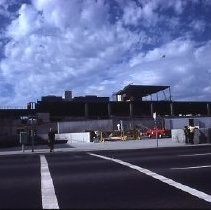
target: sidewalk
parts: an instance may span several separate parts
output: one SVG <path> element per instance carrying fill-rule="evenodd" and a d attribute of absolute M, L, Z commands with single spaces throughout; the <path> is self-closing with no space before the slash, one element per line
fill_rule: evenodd
<path fill-rule="evenodd" d="M 123 150 L 138 149 L 157 148 L 170 147 L 191 146 L 196 146 L 199 144 L 191 145 L 186 145 L 185 143 L 181 142 L 173 142 L 171 138 L 167 138 L 163 139 L 157 139 L 159 140 L 153 139 L 134 140 L 120 141 L 115 141 L 109 142 L 109 141 L 97 143 L 73 143 L 59 144 L 55 144 L 55 151 L 53 152 L 57 152 L 80 151 L 89 151 L 110 150 Z M 23 153 L 21 146 L 19 147 L 5 148 L 0 148 L 0 156 L 5 155 L 29 154 L 45 153 L 49 153 L 49 149 L 47 145 L 38 145 L 34 146 L 34 152 L 32 152 L 32 147 L 30 146 L 25 146 L 25 150 Z M 205 145 L 211 145 L 209 144 L 202 144 Z"/>

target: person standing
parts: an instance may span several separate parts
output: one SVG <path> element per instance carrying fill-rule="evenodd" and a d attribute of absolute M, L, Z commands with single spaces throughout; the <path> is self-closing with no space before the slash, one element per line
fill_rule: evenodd
<path fill-rule="evenodd" d="M 189 139 L 190 131 L 188 127 L 189 126 L 184 126 L 185 142 L 187 145 L 189 143 Z"/>
<path fill-rule="evenodd" d="M 48 140 L 49 144 L 50 152 L 54 151 L 55 136 L 55 133 L 52 129 L 51 127 L 50 130 L 48 133 Z"/>
<path fill-rule="evenodd" d="M 188 127 L 189 131 L 189 142 L 192 144 L 194 144 L 193 138 L 194 139 L 195 126 L 190 126 Z"/>

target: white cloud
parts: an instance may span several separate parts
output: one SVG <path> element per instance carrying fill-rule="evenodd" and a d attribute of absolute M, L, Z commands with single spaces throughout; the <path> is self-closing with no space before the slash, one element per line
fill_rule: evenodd
<path fill-rule="evenodd" d="M 195 58 L 197 62 L 200 66 L 204 68 L 204 67 L 208 67 L 211 63 L 210 57 L 211 51 L 211 41 L 208 42 L 204 45 L 201 46 L 194 52 Z M 206 70 L 209 71 L 209 68 Z"/>
<path fill-rule="evenodd" d="M 137 7 L 136 3 L 132 1 L 129 1 L 123 11 L 123 16 L 122 21 L 123 19 L 124 24 L 129 25 L 137 25 L 138 23 L 138 22 L 142 16 L 142 9 L 139 7 Z"/>
<path fill-rule="evenodd" d="M 139 5 L 134 1 L 128 1 L 130 2 L 126 2 L 123 8 L 123 15 L 122 20 L 125 25 L 133 25 L 135 26 L 141 23 L 142 24 L 144 25 L 155 24 L 158 22 L 159 18 L 156 12 L 155 11 L 159 5 L 160 3 L 160 1 L 148 1 L 144 2 L 144 1 Z"/>
<path fill-rule="evenodd" d="M 172 29 L 181 25 L 179 16 L 184 10 L 185 5 L 182 0 L 173 5 L 173 1 L 168 1 L 159 12 L 163 1 L 143 1 L 142 5 L 136 5 L 134 1 L 127 2 L 126 7 L 121 1 L 117 1 L 122 13 L 115 21 L 111 22 L 111 6 L 109 2 L 91 0 L 87 1 L 71 0 L 33 0 L 31 5 L 23 4 L 18 11 L 20 15 L 11 22 L 7 29 L 7 36 L 11 38 L 5 46 L 4 54 L 6 57 L 0 61 L 0 76 L 3 82 L 0 87 L 4 92 L 11 89 L 11 96 L 3 96 L 0 101 L 9 104 L 24 104 L 29 101 L 35 101 L 45 94 L 63 95 L 64 90 L 72 89 L 74 95 L 94 94 L 109 96 L 115 91 L 132 82 L 136 84 L 148 84 L 171 85 L 177 98 L 184 99 L 188 95 L 194 99 L 198 95 L 205 97 L 211 85 L 209 81 L 210 61 L 209 56 L 211 52 L 210 42 L 204 42 L 199 45 L 188 37 L 173 38 L 168 30 L 164 31 L 155 26 L 165 20 L 165 14 L 160 12 L 172 7 L 177 15 L 169 19 L 168 23 L 173 23 Z M 161 30 L 161 36 L 157 34 L 157 30 Z M 139 28 L 130 28 L 130 26 Z"/>
<path fill-rule="evenodd" d="M 177 14 L 181 14 L 183 12 L 184 6 L 186 3 L 183 2 L 185 1 L 180 1 L 182 0 L 174 2 L 175 3 L 175 7 L 174 8 L 177 13 Z"/>
<path fill-rule="evenodd" d="M 205 30 L 206 25 L 204 21 L 200 20 L 193 20 L 190 25 L 192 27 L 193 27 L 194 30 L 201 33 L 202 32 Z"/>
<path fill-rule="evenodd" d="M 8 36 L 18 41 L 18 40 L 30 35 L 31 34 L 37 30 L 40 26 L 40 21 L 38 18 L 38 14 L 36 10 L 32 7 L 28 5 L 24 4 L 23 4 L 19 10 L 19 18 L 16 19 L 12 21 L 11 25 L 8 28 Z M 33 26 L 32 24 L 33 22 Z"/>
<path fill-rule="evenodd" d="M 205 91 L 211 87 L 209 69 L 210 69 L 211 61 L 209 58 L 211 47 L 210 42 L 200 47 L 197 46 L 195 42 L 189 40 L 181 39 L 176 39 L 169 43 L 153 50 L 148 52 L 146 55 L 142 53 L 131 59 L 130 64 L 132 72 L 130 76 L 132 81 L 137 84 L 142 84 L 169 85 L 173 87 L 175 96 L 178 99 L 187 99 L 187 96 L 193 100 L 208 100 L 204 94 L 203 87 L 206 87 Z M 211 96 L 208 96 L 210 100 Z M 198 95 L 202 97 L 198 97 Z"/>
<path fill-rule="evenodd" d="M 19 11 L 19 17 L 12 22 L 8 29 L 8 34 L 12 39 L 5 47 L 5 54 L 7 58 L 1 62 L 2 71 L 8 83 L 13 84 L 16 94 L 22 95 L 24 99 L 15 97 L 11 103 L 17 103 L 17 100 L 22 101 L 34 100 L 42 95 L 47 95 L 51 92 L 62 95 L 63 91 L 71 86 L 76 87 L 77 91 L 84 91 L 84 86 L 87 86 L 87 91 L 89 92 L 95 89 L 102 92 L 106 93 L 106 87 L 111 84 L 102 83 L 97 89 L 97 85 L 92 85 L 93 81 L 100 84 L 105 77 L 111 77 L 112 73 L 112 66 L 119 62 L 127 51 L 129 51 L 139 38 L 138 35 L 132 33 L 123 27 L 121 22 L 116 25 L 111 25 L 108 20 L 107 6 L 104 7 L 103 1 L 91 1 L 81 4 L 80 1 L 67 1 L 49 1 L 49 4 L 42 0 L 34 1 L 34 5 L 22 5 Z M 107 68 L 108 72 L 102 72 Z"/>

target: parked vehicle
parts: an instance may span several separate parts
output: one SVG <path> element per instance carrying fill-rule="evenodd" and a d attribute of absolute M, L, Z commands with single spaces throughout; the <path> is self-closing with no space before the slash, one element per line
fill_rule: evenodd
<path fill-rule="evenodd" d="M 158 138 L 169 137 L 171 136 L 171 131 L 167 129 L 163 128 L 150 128 L 152 129 L 148 129 L 145 133 L 145 136 L 148 136 L 149 138 L 156 137 L 156 133 Z"/>

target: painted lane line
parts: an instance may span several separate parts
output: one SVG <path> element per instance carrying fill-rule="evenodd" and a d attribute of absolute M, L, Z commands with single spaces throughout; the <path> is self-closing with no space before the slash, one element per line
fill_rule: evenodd
<path fill-rule="evenodd" d="M 211 167 L 211 165 L 206 165 L 202 166 L 198 166 L 190 167 L 176 168 L 169 168 L 175 170 L 179 169 L 180 170 L 193 169 L 203 168 L 207 168 Z"/>
<path fill-rule="evenodd" d="M 59 207 L 54 187 L 53 182 L 49 169 L 47 161 L 44 155 L 40 155 L 41 171 L 41 187 L 42 205 L 43 209 L 59 209 Z"/>
<path fill-rule="evenodd" d="M 188 186 L 182 184 L 158 174 L 151 171 L 147 169 L 129 163 L 121 160 L 112 158 L 105 156 L 99 155 L 92 153 L 87 153 L 89 154 L 96 157 L 112 161 L 123 165 L 136 170 L 138 171 L 154 178 L 161 181 L 162 182 L 174 187 L 178 189 L 188 193 L 199 198 L 211 203 L 211 195 L 205 193 L 197 190 Z"/>
<path fill-rule="evenodd" d="M 200 153 L 198 154 L 192 154 L 180 155 L 177 156 L 185 157 L 188 156 L 186 157 L 191 156 L 189 157 L 194 156 L 200 156 L 207 155 L 211 155 L 211 153 Z"/>

